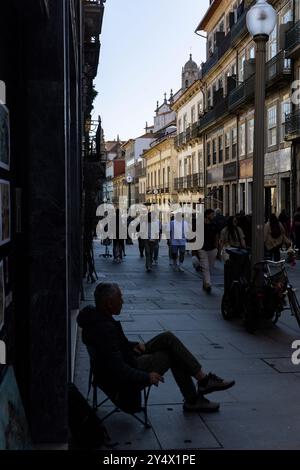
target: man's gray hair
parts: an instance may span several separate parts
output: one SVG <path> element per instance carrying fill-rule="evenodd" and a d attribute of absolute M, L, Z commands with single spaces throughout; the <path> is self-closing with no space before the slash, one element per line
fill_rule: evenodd
<path fill-rule="evenodd" d="M 94 292 L 94 295 L 96 306 L 99 306 L 103 304 L 108 298 L 112 298 L 120 289 L 117 283 L 108 283 L 105 282 L 98 284 Z"/>

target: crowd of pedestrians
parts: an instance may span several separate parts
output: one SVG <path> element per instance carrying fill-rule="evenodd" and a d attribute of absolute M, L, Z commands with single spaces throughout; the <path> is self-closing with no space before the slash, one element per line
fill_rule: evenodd
<path fill-rule="evenodd" d="M 204 213 L 204 242 L 202 248 L 192 251 L 192 264 L 196 271 L 202 273 L 203 285 L 203 290 L 209 294 L 212 289 L 212 271 L 217 259 L 224 262 L 228 260 L 227 248 L 231 247 L 251 250 L 251 215 L 246 215 L 243 210 L 235 216 L 224 216 L 220 209 L 206 209 Z M 187 247 L 189 227 L 181 211 L 173 213 L 167 228 L 159 219 L 155 211 L 148 213 L 146 219 L 138 225 L 137 229 L 142 235 L 138 237 L 139 253 L 141 258 L 145 258 L 145 269 L 150 274 L 154 267 L 158 265 L 159 255 L 159 248 L 163 232 L 169 234 L 167 240 L 169 255 L 169 263 L 173 270 L 179 272 L 184 272 L 184 263 Z M 295 253 L 293 249 L 300 250 L 300 206 L 293 216 L 292 221 L 286 210 L 282 211 L 278 217 L 272 213 L 266 220 L 264 231 L 265 257 L 277 261 L 281 259 L 281 251 L 284 247 L 289 253 Z M 120 236 L 120 223 L 117 216 L 117 223 L 116 238 L 113 242 L 113 261 L 119 264 L 125 255 L 125 242 Z"/>

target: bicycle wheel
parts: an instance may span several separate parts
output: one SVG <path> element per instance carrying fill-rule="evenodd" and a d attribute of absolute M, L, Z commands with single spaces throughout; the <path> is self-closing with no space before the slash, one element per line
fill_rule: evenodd
<path fill-rule="evenodd" d="M 292 314 L 296 317 L 297 322 L 300 328 L 300 306 L 296 295 L 292 288 L 289 288 L 288 291 L 288 296 L 291 310 Z"/>
<path fill-rule="evenodd" d="M 275 312 L 272 320 L 272 324 L 275 326 L 276 325 L 278 321 L 281 316 L 281 312 L 279 313 L 280 312 Z"/>
<path fill-rule="evenodd" d="M 222 298 L 221 306 L 221 310 L 223 318 L 227 321 L 232 319 L 234 316 L 234 310 L 233 310 L 229 294 L 224 294 Z"/>

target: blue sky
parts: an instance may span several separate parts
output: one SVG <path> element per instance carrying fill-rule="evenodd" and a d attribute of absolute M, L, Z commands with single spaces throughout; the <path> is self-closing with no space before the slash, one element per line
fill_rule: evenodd
<path fill-rule="evenodd" d="M 106 140 L 115 139 L 118 133 L 121 139 L 125 140 L 139 136 L 144 132 L 145 122 L 152 124 L 157 99 L 161 103 L 165 92 L 169 95 L 170 89 L 177 91 L 181 85 L 181 68 L 188 59 L 191 51 L 195 60 L 198 64 L 205 59 L 205 39 L 197 36 L 194 32 L 209 5 L 209 0 L 106 0 L 102 33 L 100 38 L 102 43 L 98 73 L 95 83 L 99 93 L 95 103 L 94 118 L 101 114 Z"/>

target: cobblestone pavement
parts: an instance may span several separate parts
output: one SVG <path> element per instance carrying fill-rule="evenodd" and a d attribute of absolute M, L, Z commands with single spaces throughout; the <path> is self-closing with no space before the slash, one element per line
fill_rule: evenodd
<path fill-rule="evenodd" d="M 120 320 L 129 339 L 146 341 L 162 331 L 170 330 L 178 336 L 196 356 L 207 371 L 212 371 L 225 378 L 234 378 L 237 384 L 229 391 L 211 394 L 208 398 L 221 403 L 220 411 L 212 414 L 184 413 L 182 409 L 182 398 L 170 372 L 165 375 L 165 383 L 156 388 L 152 387 L 149 402 L 149 413 L 152 429 L 146 429 L 132 417 L 121 412 L 114 415 L 105 423 L 117 450 L 193 449 L 300 449 L 300 367 L 291 363 L 291 343 L 300 337 L 300 330 L 294 318 L 286 311 L 277 326 L 265 325 L 254 335 L 248 335 L 240 321 L 226 322 L 221 318 L 220 307 L 223 285 L 223 265 L 217 261 L 214 273 L 214 288 L 210 296 L 203 292 L 201 278 L 193 269 L 190 256 L 186 256 L 184 273 L 174 272 L 169 265 L 166 245 L 161 245 L 159 263 L 152 273 L 145 273 L 144 260 L 139 257 L 137 246 L 126 246 L 127 255 L 123 264 L 117 265 L 110 260 L 98 256 L 104 253 L 104 247 L 95 241 L 95 260 L 99 281 L 111 281 L 118 282 L 123 291 L 125 301 Z M 85 395 L 87 390 L 89 363 L 87 353 L 78 333 L 75 375 L 75 382 Z M 300 287 L 300 266 L 290 269 L 290 277 L 295 287 Z M 93 302 L 94 285 L 85 284 L 86 297 L 83 306 Z M 103 410 L 99 410 L 99 416 L 103 415 Z"/>

